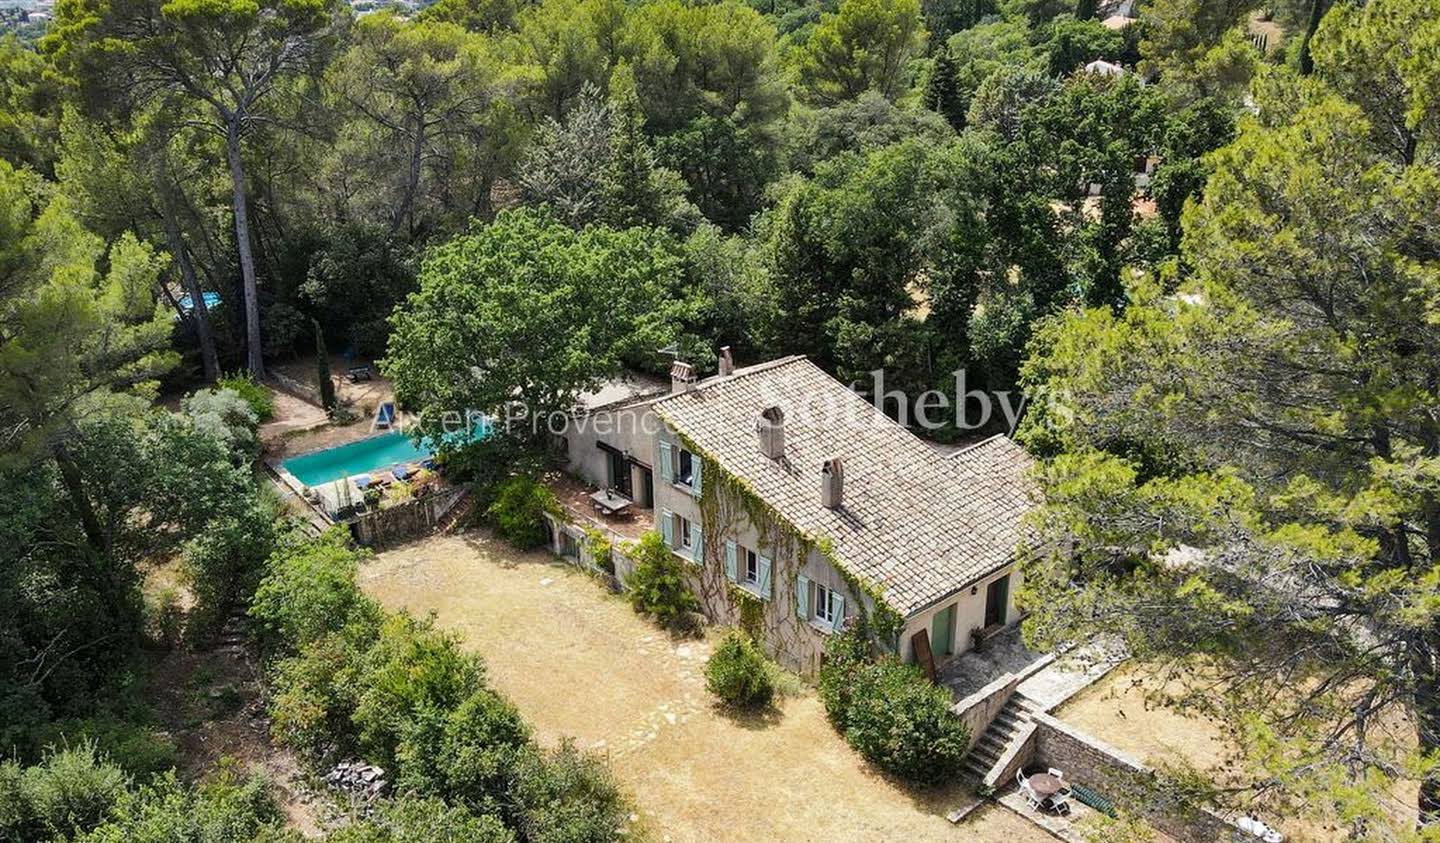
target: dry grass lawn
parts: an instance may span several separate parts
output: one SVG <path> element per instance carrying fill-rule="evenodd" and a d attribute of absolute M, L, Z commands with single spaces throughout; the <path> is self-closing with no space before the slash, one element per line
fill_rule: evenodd
<path fill-rule="evenodd" d="M 1237 775 L 1226 760 L 1234 758 L 1234 747 L 1222 729 L 1222 725 L 1197 714 L 1154 703 L 1157 690 L 1180 693 L 1180 679 L 1174 679 L 1168 687 L 1141 667 L 1121 666 L 1061 706 L 1055 714 L 1065 722 L 1152 766 L 1182 759 L 1222 781 Z M 1261 816 L 1293 840 L 1341 840 L 1347 837 L 1337 825 L 1316 819 L 1278 821 Z M 1401 827 L 1413 823 L 1418 787 L 1412 782 L 1402 782 L 1396 787 L 1390 808 Z"/>
<path fill-rule="evenodd" d="M 625 601 L 576 569 L 555 562 L 548 554 L 520 554 L 482 532 L 463 535 L 436 537 L 381 554 L 361 568 L 362 587 L 386 605 L 422 614 L 433 611 L 440 626 L 455 630 L 486 659 L 493 683 L 515 702 L 544 743 L 572 735 L 583 746 L 605 754 L 634 797 L 645 823 L 672 841 L 849 840 L 957 840 L 1029 843 L 1054 839 L 1004 808 L 987 805 L 956 827 L 944 818 L 969 796 L 960 787 L 917 796 L 870 769 L 832 730 L 813 691 L 786 699 L 771 716 L 737 720 L 715 709 L 704 691 L 702 669 L 710 648 L 706 641 L 674 641 L 635 615 Z"/>

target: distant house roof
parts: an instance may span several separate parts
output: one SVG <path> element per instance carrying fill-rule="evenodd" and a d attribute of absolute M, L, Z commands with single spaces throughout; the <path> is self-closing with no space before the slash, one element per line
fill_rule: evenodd
<path fill-rule="evenodd" d="M 1085 65 L 1085 72 L 1095 74 L 1110 76 L 1122 76 L 1127 73 L 1126 69 L 1119 65 L 1103 60 L 1097 59 Z"/>
<path fill-rule="evenodd" d="M 829 539 L 838 563 L 854 574 L 880 587 L 889 605 L 907 616 L 1010 564 L 1029 505 L 1024 477 L 1029 458 L 1008 439 L 992 439 L 946 458 L 803 357 L 787 357 L 702 381 L 689 390 L 667 396 L 652 404 L 658 415 L 729 473 L 742 479 L 758 496 L 809 539 Z M 784 415 L 784 459 L 770 459 L 761 452 L 756 430 L 757 417 L 769 407 L 779 407 Z M 821 464 L 833 456 L 840 456 L 844 470 L 843 503 L 835 510 L 821 505 Z"/>
<path fill-rule="evenodd" d="M 626 372 L 619 376 L 603 382 L 594 390 L 583 393 L 577 398 L 576 413 L 587 413 L 616 408 L 628 404 L 654 398 L 664 394 L 668 389 L 668 384 L 650 376 L 632 372 Z"/>

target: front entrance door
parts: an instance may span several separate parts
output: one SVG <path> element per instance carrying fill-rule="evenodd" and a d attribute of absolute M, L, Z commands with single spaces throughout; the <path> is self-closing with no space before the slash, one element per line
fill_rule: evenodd
<path fill-rule="evenodd" d="M 985 627 L 1001 626 L 1006 623 L 1008 611 L 1009 583 L 1009 573 L 989 584 L 987 591 L 985 615 Z"/>
<path fill-rule="evenodd" d="M 953 604 L 936 614 L 932 622 L 930 637 L 933 653 L 938 656 L 950 655 L 953 651 L 953 632 L 956 608 Z"/>

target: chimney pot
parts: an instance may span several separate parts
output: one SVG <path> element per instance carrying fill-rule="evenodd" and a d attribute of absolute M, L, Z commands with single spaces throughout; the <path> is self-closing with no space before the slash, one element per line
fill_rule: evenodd
<path fill-rule="evenodd" d="M 824 462 L 821 469 L 821 501 L 823 506 L 830 509 L 837 509 L 843 504 L 843 466 L 840 456 L 834 456 Z"/>
<path fill-rule="evenodd" d="M 784 412 L 777 406 L 771 406 L 763 411 L 757 419 L 756 426 L 760 449 L 766 457 L 778 460 L 784 456 L 785 443 L 784 438 Z"/>
<path fill-rule="evenodd" d="M 694 386 L 696 379 L 692 365 L 683 361 L 677 360 L 672 363 L 670 373 L 672 381 L 671 394 L 686 392 Z"/>
<path fill-rule="evenodd" d="M 733 374 L 734 368 L 734 362 L 730 346 L 724 346 L 720 348 L 718 359 L 718 374 L 723 377 Z"/>

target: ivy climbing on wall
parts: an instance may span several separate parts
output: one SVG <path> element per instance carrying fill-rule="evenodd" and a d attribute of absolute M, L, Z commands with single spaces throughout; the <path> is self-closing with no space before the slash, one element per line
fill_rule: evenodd
<path fill-rule="evenodd" d="M 717 622 L 741 627 L 764 646 L 770 656 L 791 669 L 804 673 L 816 671 L 827 638 L 797 614 L 796 586 L 813 548 L 829 561 L 845 583 L 847 605 L 857 614 L 857 622 L 878 644 L 893 649 L 904 619 L 884 600 L 881 590 L 838 565 L 833 547 L 827 538 L 811 539 L 794 528 L 745 481 L 727 471 L 687 436 L 678 436 L 684 447 L 703 461 L 703 482 L 699 504 L 706 565 L 699 571 L 696 592 L 707 614 Z M 771 557 L 771 600 L 765 601 L 727 579 L 724 563 L 726 537 L 735 535 L 748 525 L 759 538 L 760 548 Z"/>

